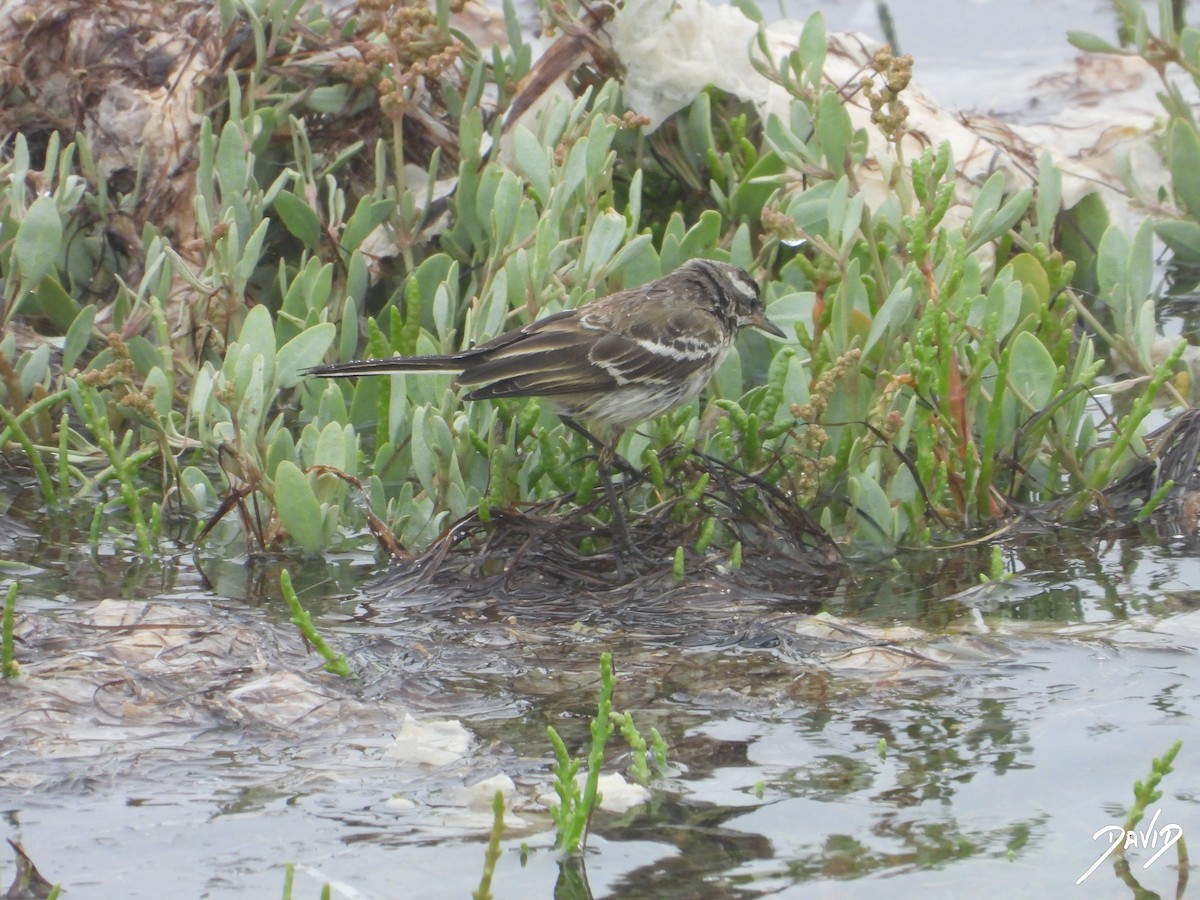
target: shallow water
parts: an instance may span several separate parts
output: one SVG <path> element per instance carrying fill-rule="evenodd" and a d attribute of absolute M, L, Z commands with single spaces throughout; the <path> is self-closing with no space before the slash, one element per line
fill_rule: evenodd
<path fill-rule="evenodd" d="M 859 562 L 835 591 L 770 596 L 668 579 L 633 603 L 627 595 L 489 598 L 462 593 L 396 593 L 394 579 L 370 580 L 365 560 L 292 573 L 324 636 L 348 656 L 360 680 L 336 680 L 306 651 L 277 594 L 277 567 L 206 561 L 211 591 L 186 556 L 165 568 L 64 550 L 52 561 L 35 533 L 9 538 L 6 559 L 43 561 L 22 577 L 17 652 L 25 675 L 0 687 L 0 793 L 7 836 L 21 841 L 45 876 L 77 897 L 276 896 L 288 861 L 298 862 L 296 897 L 315 896 L 326 881 L 340 897 L 464 897 L 479 883 L 493 790 L 511 783 L 506 837 L 494 884 L 497 897 L 551 895 L 560 874 L 543 797 L 550 789 L 548 723 L 578 752 L 597 702 L 599 653 L 611 649 L 618 672 L 616 705 L 662 733 L 670 748 L 667 776 L 652 782 L 648 804 L 596 816 L 583 863 L 592 896 L 917 896 L 1036 896 L 1075 891 L 1081 896 L 1124 896 L 1110 862 L 1074 886 L 1108 844 L 1092 834 L 1122 820 L 1135 782 L 1174 741 L 1194 736 L 1200 707 L 1200 565 L 1192 549 L 1169 550 L 1133 533 L 1105 539 L 1061 531 L 1007 538 L 1008 580 L 979 587 L 987 547 L 902 554 L 903 565 Z M 1177 822 L 1188 836 L 1200 828 L 1200 770 L 1187 743 L 1164 787 L 1156 829 Z M 1150 853 L 1131 849 L 1135 876 L 1150 890 L 1175 893 L 1174 851 L 1141 870 Z M 629 757 L 615 738 L 604 771 L 628 773 Z"/>
<path fill-rule="evenodd" d="M 818 9 L 823 12 L 829 30 L 862 31 L 878 42 L 887 42 L 877 9 L 883 5 L 889 11 L 899 52 L 914 56 L 914 79 L 941 103 L 957 109 L 1020 115 L 1032 112 L 1039 103 L 1041 92 L 1034 87 L 1038 81 L 1066 70 L 1078 53 L 1065 39 L 1069 30 L 1087 31 L 1115 43 L 1116 21 L 1111 0 L 976 0 L 951 4 L 918 0 L 783 0 L 778 4 L 759 2 L 764 14 L 777 13 L 781 7 L 790 18 L 802 20 Z M 1141 0 L 1153 28 L 1157 28 L 1157 4 L 1151 0 Z"/>

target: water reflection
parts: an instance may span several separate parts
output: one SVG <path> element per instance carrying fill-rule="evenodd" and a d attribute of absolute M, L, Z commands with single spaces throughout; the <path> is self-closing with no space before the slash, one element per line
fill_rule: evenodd
<path fill-rule="evenodd" d="M 340 881 L 367 896 L 463 897 L 478 883 L 494 785 L 512 783 L 504 853 L 496 877 L 497 894 L 646 897 L 879 893 L 872 876 L 888 876 L 888 893 L 1001 894 L 1000 885 L 1030 884 L 1040 893 L 1074 883 L 1097 856 L 1091 834 L 1122 815 L 1153 757 L 1196 730 L 1197 558 L 1128 531 L 1105 538 L 1063 529 L 1006 535 L 1007 580 L 979 583 L 991 560 L 990 543 L 857 562 L 837 589 L 790 593 L 717 580 L 649 580 L 630 592 L 489 594 L 475 585 L 396 592 L 394 577 L 369 581 L 370 559 L 289 569 L 325 636 L 348 656 L 360 679 L 345 683 L 325 674 L 298 636 L 274 590 L 282 562 L 204 561 L 207 585 L 183 553 L 174 565 L 143 566 L 113 550 L 95 557 L 55 544 L 29 526 L 12 531 L 7 553 L 22 574 L 17 654 L 25 676 L 0 686 L 0 788 L 7 836 L 21 838 L 44 875 L 73 889 L 138 883 L 123 860 L 140 857 L 175 874 L 145 891 L 256 896 L 279 891 L 285 861 L 302 861 L 312 881 Z M 586 747 L 598 689 L 597 656 L 611 649 L 618 673 L 617 705 L 668 741 L 670 769 L 645 806 L 595 816 L 584 868 L 559 869 L 542 796 L 550 784 L 545 726 L 554 725 L 574 753 Z M 1167 821 L 1197 822 L 1196 766 L 1182 764 L 1187 748 L 1160 801 Z M 1173 890 L 1174 876 L 1166 857 L 1139 876 L 1154 890 Z M 1101 891 L 1119 884 L 1103 866 L 1088 884 Z M 630 759 L 615 746 L 605 768 L 624 772 Z"/>

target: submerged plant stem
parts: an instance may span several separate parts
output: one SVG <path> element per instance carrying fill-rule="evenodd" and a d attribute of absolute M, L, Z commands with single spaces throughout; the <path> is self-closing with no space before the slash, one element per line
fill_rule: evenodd
<path fill-rule="evenodd" d="M 15 619 L 15 608 L 18 589 L 18 584 L 14 581 L 9 587 L 4 602 L 2 632 L 2 649 L 0 649 L 0 670 L 5 678 L 16 677 L 19 673 L 19 667 L 13 659 L 13 635 Z"/>
<path fill-rule="evenodd" d="M 0 417 L 7 423 L 7 427 L 0 442 L 1 447 L 10 436 L 15 437 L 24 450 L 36 474 L 43 497 L 43 501 L 48 506 L 52 503 L 56 495 L 52 481 L 44 463 L 27 434 L 21 426 L 19 418 L 15 416 L 4 406 L 0 404 Z"/>
<path fill-rule="evenodd" d="M 354 673 L 351 669 L 344 655 L 333 650 L 317 632 L 309 614 L 302 606 L 292 585 L 289 573 L 285 568 L 280 574 L 280 587 L 292 613 L 292 622 L 298 627 L 305 638 L 326 661 L 324 667 L 328 672 L 344 677 L 353 677 Z"/>

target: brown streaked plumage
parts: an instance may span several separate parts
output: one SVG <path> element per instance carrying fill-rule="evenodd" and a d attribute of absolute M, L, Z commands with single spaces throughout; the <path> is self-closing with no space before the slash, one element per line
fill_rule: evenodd
<path fill-rule="evenodd" d="M 614 432 L 613 443 L 625 427 L 658 416 L 690 400 L 702 390 L 726 356 L 740 327 L 752 326 L 781 338 L 786 335 L 765 317 L 758 286 L 745 270 L 723 263 L 698 258 L 645 285 L 605 296 L 581 307 L 554 313 L 457 354 L 356 361 L 308 369 L 306 375 L 333 377 L 427 371 L 456 371 L 461 384 L 480 385 L 465 396 L 469 400 L 543 396 L 565 419 L 592 422 Z"/>

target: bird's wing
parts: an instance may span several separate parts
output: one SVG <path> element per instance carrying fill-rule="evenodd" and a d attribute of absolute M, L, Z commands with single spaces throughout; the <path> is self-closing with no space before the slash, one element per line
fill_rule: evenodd
<path fill-rule="evenodd" d="M 464 368 L 459 380 L 467 384 L 484 384 L 469 395 L 471 400 L 502 397 L 543 396 L 581 392 L 610 390 L 618 384 L 612 376 L 589 360 L 588 350 L 597 339 L 597 330 L 581 325 L 580 310 L 568 310 L 540 319 L 518 331 L 508 333 L 463 355 Z"/>
<path fill-rule="evenodd" d="M 658 298 L 652 295 L 637 313 L 624 315 L 616 324 L 612 335 L 620 340 L 604 340 L 596 344 L 591 355 L 592 362 L 605 368 L 619 382 L 635 380 L 663 383 L 677 382 L 702 369 L 710 368 L 726 354 L 730 343 L 719 319 L 705 310 L 694 306 L 655 302 Z"/>
<path fill-rule="evenodd" d="M 536 321 L 517 333 L 511 333 L 472 350 L 459 381 L 470 384 L 484 384 L 469 395 L 471 399 L 531 396 L 549 396 L 614 390 L 632 382 L 671 384 L 709 366 L 727 350 L 728 342 L 722 342 L 720 324 L 714 317 L 676 305 L 659 303 L 656 296 L 647 295 L 636 312 L 625 303 L 612 303 L 617 294 L 577 310 L 565 311 Z"/>

